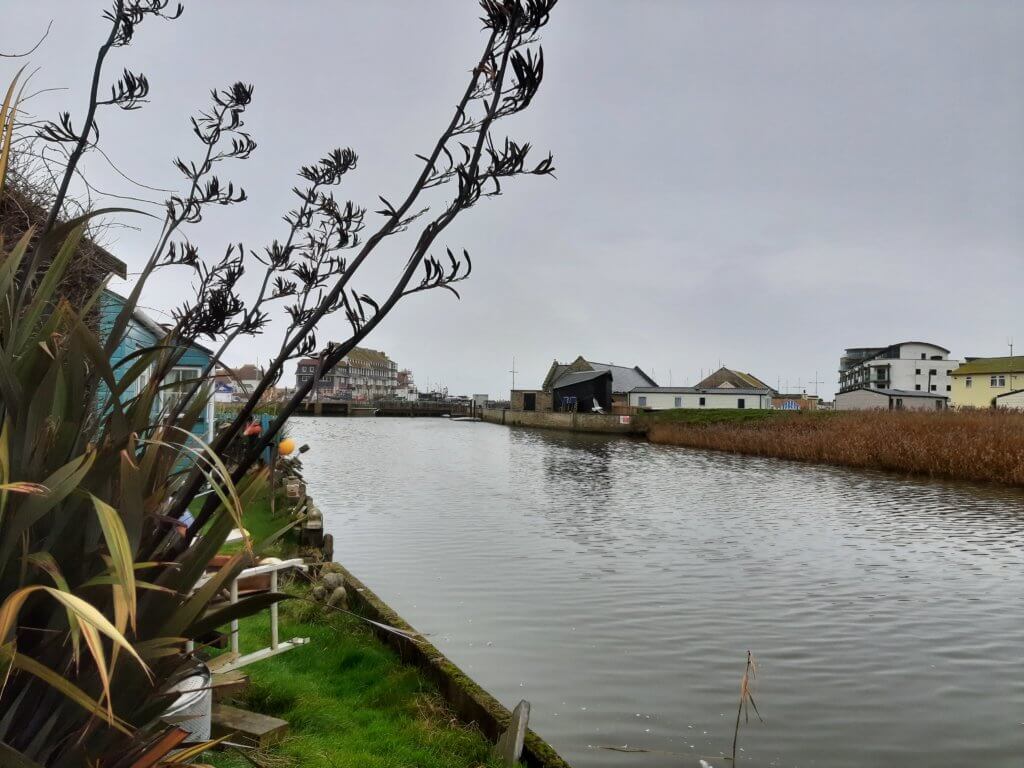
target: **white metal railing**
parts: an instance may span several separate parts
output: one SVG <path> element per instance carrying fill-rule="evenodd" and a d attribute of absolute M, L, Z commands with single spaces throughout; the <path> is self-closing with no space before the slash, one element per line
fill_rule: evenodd
<path fill-rule="evenodd" d="M 269 607 L 271 638 L 269 646 L 245 655 L 240 655 L 239 630 L 239 623 L 237 619 L 230 621 L 230 660 L 217 666 L 217 673 L 223 673 L 238 669 L 251 663 L 271 657 L 308 643 L 311 639 L 295 637 L 282 643 L 279 639 L 279 605 L 275 603 Z M 231 604 L 237 603 L 239 598 L 238 587 L 238 580 L 270 574 L 270 592 L 278 591 L 279 573 L 293 568 L 305 571 L 308 567 L 300 557 L 285 561 L 258 565 L 241 571 L 232 581 L 229 588 L 229 600 Z M 196 584 L 197 590 L 214 575 L 206 573 Z M 187 650 L 192 651 L 195 643 L 188 641 Z"/>

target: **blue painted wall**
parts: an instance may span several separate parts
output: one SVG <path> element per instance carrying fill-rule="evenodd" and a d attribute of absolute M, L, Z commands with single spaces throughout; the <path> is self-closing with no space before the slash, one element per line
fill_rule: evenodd
<path fill-rule="evenodd" d="M 136 310 L 128 324 L 126 333 L 111 357 L 111 364 L 118 382 L 136 360 L 130 360 L 122 365 L 125 358 L 141 349 L 156 345 L 162 337 L 160 326 L 140 310 Z M 126 298 L 108 290 L 102 294 L 100 301 L 100 327 L 102 340 L 107 341 L 117 316 L 124 306 Z M 186 373 L 185 377 L 192 377 L 205 368 L 211 357 L 210 351 L 198 345 L 192 345 L 183 355 L 176 368 L 192 367 L 200 370 L 193 373 Z M 195 424 L 192 431 L 198 437 L 207 443 L 211 437 L 209 420 L 213 414 L 212 406 L 203 410 L 201 420 Z M 130 399 L 139 393 L 140 381 L 135 381 L 125 391 L 124 400 Z M 103 391 L 100 399 L 105 399 L 109 394 Z M 212 403 L 212 390 L 207 396 Z"/>

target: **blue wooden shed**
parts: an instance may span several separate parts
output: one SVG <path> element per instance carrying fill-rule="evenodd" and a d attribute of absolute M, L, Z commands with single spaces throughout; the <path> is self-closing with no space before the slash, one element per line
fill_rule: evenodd
<path fill-rule="evenodd" d="M 166 334 L 167 330 L 137 307 L 129 322 L 124 336 L 111 357 L 111 364 L 118 381 L 131 366 L 134 360 L 121 364 L 125 359 L 138 350 L 156 345 Z M 193 343 L 184 353 L 165 381 L 169 383 L 181 381 L 183 391 L 206 369 L 213 353 L 201 345 Z M 126 298 L 108 289 L 103 292 L 100 301 L 100 324 L 102 339 L 107 339 L 117 316 L 125 305 Z M 207 403 L 192 431 L 201 440 L 208 443 L 213 436 L 212 429 L 214 422 L 214 401 L 212 387 L 200 391 L 207 399 Z M 123 399 L 127 400 L 137 395 L 150 379 L 151 371 L 146 371 L 126 389 Z M 173 396 L 174 389 L 165 391 L 164 397 Z"/>

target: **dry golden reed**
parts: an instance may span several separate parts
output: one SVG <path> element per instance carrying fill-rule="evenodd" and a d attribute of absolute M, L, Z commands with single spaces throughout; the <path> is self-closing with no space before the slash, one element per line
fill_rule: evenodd
<path fill-rule="evenodd" d="M 1024 414 L 1003 411 L 915 412 L 862 411 L 856 412 L 775 414 L 769 419 L 696 423 L 674 422 L 650 424 L 648 435 L 651 442 L 753 455 L 925 475 L 940 478 L 1024 486 Z"/>

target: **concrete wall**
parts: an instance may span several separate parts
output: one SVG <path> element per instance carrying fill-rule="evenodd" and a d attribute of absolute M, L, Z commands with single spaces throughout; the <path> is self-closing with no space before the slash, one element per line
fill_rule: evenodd
<path fill-rule="evenodd" d="M 487 739 L 494 743 L 510 725 L 511 712 L 449 660 L 425 638 L 416 634 L 415 630 L 349 571 L 336 564 L 331 564 L 331 568 L 341 572 L 354 611 L 373 621 L 403 630 L 416 638 L 407 637 L 377 626 L 370 627 L 381 641 L 390 646 L 398 653 L 403 663 L 415 666 L 437 685 L 441 695 L 449 704 L 462 723 L 478 727 Z M 571 768 L 546 741 L 531 730 L 527 730 L 521 762 L 528 768 Z"/>
<path fill-rule="evenodd" d="M 583 413 L 529 412 L 500 409 L 484 409 L 481 413 L 482 420 L 505 425 L 599 433 L 628 434 L 642 433 L 644 429 L 635 418 L 626 416 L 589 414 Z"/>

